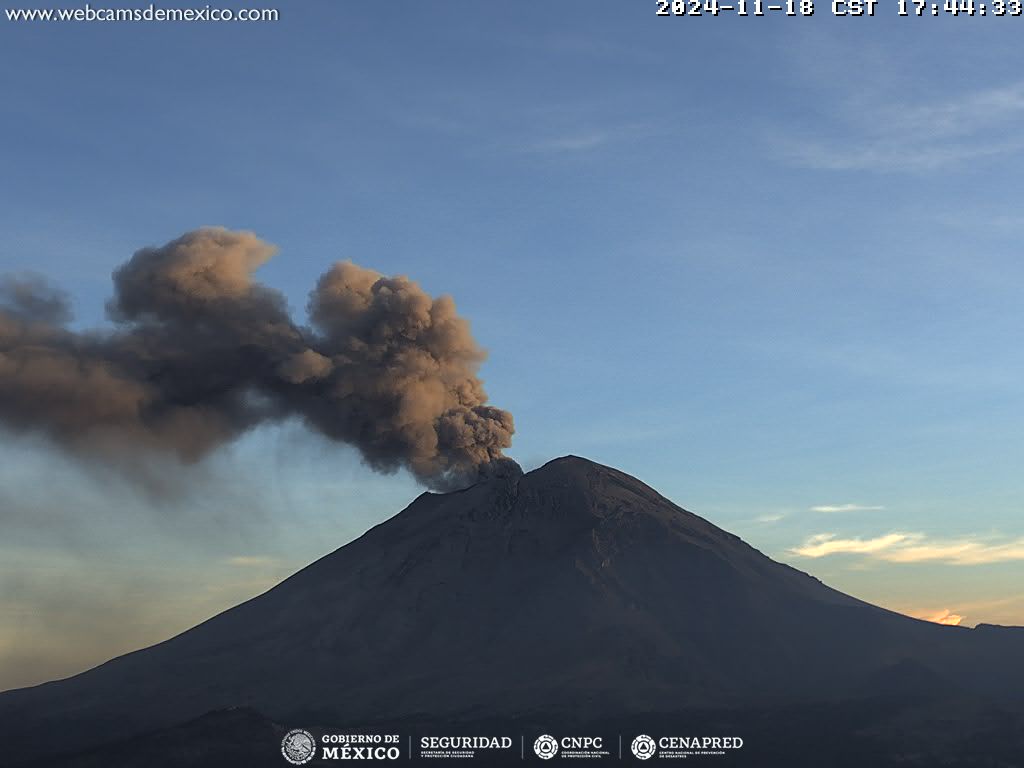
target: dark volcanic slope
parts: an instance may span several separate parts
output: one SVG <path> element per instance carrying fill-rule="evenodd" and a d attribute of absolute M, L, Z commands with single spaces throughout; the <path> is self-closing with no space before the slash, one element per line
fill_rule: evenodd
<path fill-rule="evenodd" d="M 435 720 L 568 712 L 599 717 L 645 712 L 675 712 L 687 707 L 755 706 L 774 701 L 807 701 L 944 688 L 1002 695 L 1024 690 L 1024 641 L 1019 632 L 941 627 L 900 616 L 838 593 L 805 574 L 770 560 L 737 538 L 673 504 L 633 477 L 576 457 L 566 457 L 520 477 L 491 481 L 451 495 L 424 494 L 403 512 L 293 576 L 274 589 L 166 642 L 120 658 L 67 680 L 0 694 L 0 733 L 9 760 L 45 748 L 75 749 L 188 720 L 215 709 L 247 705 L 283 723 L 314 714 L 348 725 L 426 714 Z"/>

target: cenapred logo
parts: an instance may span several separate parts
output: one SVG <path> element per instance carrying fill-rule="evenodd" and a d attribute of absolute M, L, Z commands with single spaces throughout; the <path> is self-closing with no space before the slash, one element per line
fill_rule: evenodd
<path fill-rule="evenodd" d="M 302 765 L 312 760 L 315 755 L 316 745 L 313 735 L 302 729 L 293 729 L 286 734 L 282 741 L 281 753 L 287 761 L 294 765 Z"/>
<path fill-rule="evenodd" d="M 559 748 L 557 740 L 553 736 L 545 734 L 537 738 L 534 744 L 534 750 L 538 757 L 545 760 L 550 759 L 556 756 Z"/>
<path fill-rule="evenodd" d="M 656 742 L 653 738 L 645 734 L 641 734 L 632 741 L 631 748 L 633 755 L 641 760 L 646 760 L 654 756 L 657 750 Z"/>

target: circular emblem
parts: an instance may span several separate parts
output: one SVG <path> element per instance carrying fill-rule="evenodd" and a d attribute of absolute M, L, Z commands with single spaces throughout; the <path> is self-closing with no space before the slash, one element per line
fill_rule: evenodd
<path fill-rule="evenodd" d="M 641 760 L 646 760 L 654 756 L 656 752 L 656 744 L 653 738 L 647 735 L 641 734 L 634 739 L 631 745 L 631 749 L 635 757 Z"/>
<path fill-rule="evenodd" d="M 558 752 L 558 744 L 555 738 L 546 734 L 537 738 L 534 744 L 534 748 L 535 752 L 540 758 L 545 760 L 553 758 Z"/>
<path fill-rule="evenodd" d="M 316 750 L 315 739 L 309 732 L 301 729 L 293 729 L 286 734 L 282 742 L 281 750 L 284 757 L 288 762 L 294 765 L 302 765 L 313 759 Z"/>

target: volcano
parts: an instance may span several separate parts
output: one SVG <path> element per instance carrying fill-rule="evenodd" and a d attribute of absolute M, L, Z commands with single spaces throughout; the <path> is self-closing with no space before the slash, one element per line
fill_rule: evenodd
<path fill-rule="evenodd" d="M 108 745 L 177 728 L 219 711 L 254 713 L 272 723 L 387 724 L 562 721 L 605 722 L 694 716 L 695 712 L 748 713 L 747 724 L 774 714 L 791 722 L 825 711 L 865 733 L 903 717 L 900 732 L 922 727 L 934 736 L 936 722 L 967 723 L 964 744 L 1010 722 L 1019 729 L 1024 679 L 1024 630 L 983 626 L 974 629 L 930 624 L 876 607 L 827 587 L 813 577 L 767 558 L 738 537 L 681 508 L 630 475 L 569 455 L 524 475 L 511 472 L 452 494 L 423 493 L 408 508 L 261 595 L 161 644 L 126 655 L 71 678 L 0 694 L 0 763 L 14 765 L 53 758 L 74 765 L 71 754 L 101 756 Z M 860 715 L 896 700 L 904 703 L 883 724 Z"/>

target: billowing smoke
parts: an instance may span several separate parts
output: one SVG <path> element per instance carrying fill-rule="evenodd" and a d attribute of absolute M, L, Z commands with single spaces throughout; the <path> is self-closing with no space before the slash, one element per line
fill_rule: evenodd
<path fill-rule="evenodd" d="M 253 274 L 276 250 L 250 233 L 208 228 L 192 231 L 161 247 L 142 249 L 114 273 L 114 294 L 106 309 L 116 328 L 108 332 L 76 332 L 66 327 L 71 313 L 65 296 L 37 278 L 0 280 L 0 422 L 13 430 L 42 432 L 67 449 L 93 456 L 126 451 L 171 452 L 190 462 L 257 425 L 294 416 L 325 436 L 357 447 L 368 464 L 386 472 L 405 466 L 430 487 L 447 489 L 467 484 L 484 475 L 514 471 L 514 463 L 502 455 L 514 432 L 512 414 L 489 405 L 477 371 L 485 356 L 449 297 L 432 298 L 407 277 L 387 277 L 350 263 L 337 263 L 319 278 L 308 303 L 311 328 L 292 321 L 282 294 L 253 280 Z"/>

